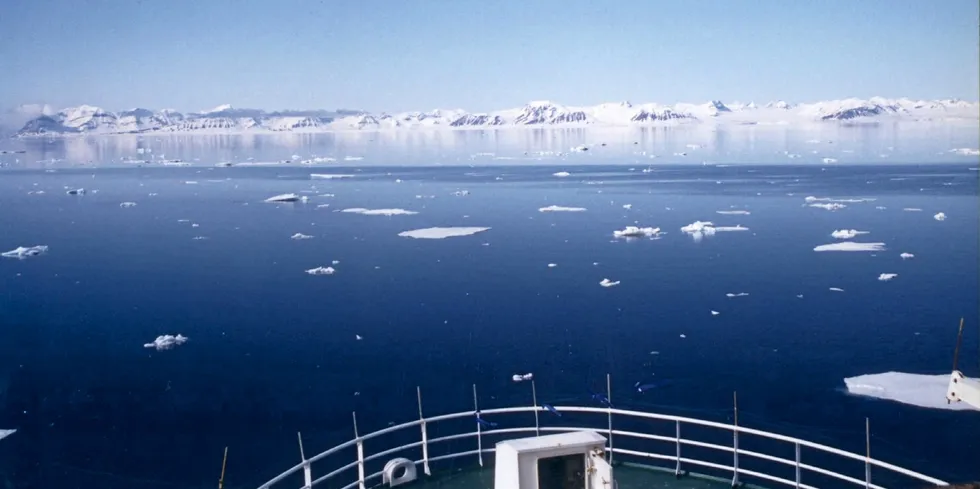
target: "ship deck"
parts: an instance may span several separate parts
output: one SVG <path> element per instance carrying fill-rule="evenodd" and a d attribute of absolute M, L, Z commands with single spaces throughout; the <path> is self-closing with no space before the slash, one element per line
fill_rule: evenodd
<path fill-rule="evenodd" d="M 671 471 L 661 468 L 635 464 L 618 464 L 613 468 L 617 489 L 731 489 L 731 480 L 696 474 L 691 474 L 678 478 Z M 429 489 L 494 489 L 494 471 L 492 467 L 480 469 L 466 469 L 447 474 L 441 474 L 404 486 L 408 488 Z M 759 489 L 759 486 L 743 485 L 742 488 Z"/>

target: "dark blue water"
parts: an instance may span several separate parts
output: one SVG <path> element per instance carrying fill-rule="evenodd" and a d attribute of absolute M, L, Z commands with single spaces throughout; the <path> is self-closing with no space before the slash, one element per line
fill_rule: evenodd
<path fill-rule="evenodd" d="M 163 169 L 20 171 L 0 172 L 0 249 L 49 244 L 45 257 L 0 260 L 0 428 L 18 428 L 18 433 L 0 442 L 0 475 L 9 487 L 214 487 L 224 446 L 230 446 L 229 487 L 254 487 L 297 462 L 296 431 L 302 431 L 309 455 L 352 437 L 351 413 L 356 411 L 362 433 L 417 417 L 416 386 L 422 389 L 427 415 L 472 409 L 472 384 L 477 384 L 483 408 L 530 403 L 527 385 L 511 383 L 513 373 L 534 372 L 541 401 L 587 403 L 589 389 L 602 390 L 610 372 L 617 405 L 730 421 L 733 392 L 737 390 L 741 423 L 863 452 L 865 417 L 870 418 L 874 456 L 940 477 L 958 481 L 978 478 L 979 413 L 925 409 L 845 394 L 844 377 L 881 372 L 948 373 L 959 317 L 969 325 L 960 364 L 969 375 L 978 375 L 978 178 L 965 164 L 916 166 L 666 167 L 647 174 L 612 166 L 576 168 L 572 177 L 559 180 L 548 167 L 330 169 L 359 175 L 350 180 L 310 181 L 305 168 Z M 858 241 L 885 241 L 888 251 L 873 253 L 814 253 L 813 246 L 833 242 L 829 232 L 841 228 L 871 231 Z M 473 237 L 413 241 L 398 232 L 433 226 L 487 226 L 493 229 Z M 750 232 L 720 233 L 697 242 L 678 230 L 696 219 L 749 226 Z M 613 241 L 610 233 L 634 222 L 668 231 L 660 240 Z M 807 196 L 877 199 L 833 212 L 804 206 Z M 141 347 L 160 334 L 190 336 L 190 343 L 162 353 Z M 411 209 L 419 215 L 383 217 L 332 212 L 351 207 Z M 266 196 L 313 189 L 308 204 L 264 205 Z M 673 383 L 644 395 L 631 391 L 636 381 L 668 379 Z M 553 204 L 589 208 L 585 213 L 539 213 L 537 208 Z M 339 260 L 334 276 L 309 276 L 302 271 Z M 99 190 L 80 197 L 64 195 L 65 186 Z M 717 215 L 732 206 L 749 209 L 749 216 Z M 606 277 L 623 283 L 604 289 L 597 282 Z M 299 242 L 288 238 L 297 231 L 316 237 Z M 900 274 L 891 283 L 876 280 L 885 272 Z M 943 223 L 931 217 L 940 210 L 949 216 Z M 728 292 L 749 292 L 748 297 L 726 298 Z"/>

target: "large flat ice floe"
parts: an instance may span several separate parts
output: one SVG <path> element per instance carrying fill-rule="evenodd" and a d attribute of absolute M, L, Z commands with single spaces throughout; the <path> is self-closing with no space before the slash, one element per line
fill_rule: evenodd
<path fill-rule="evenodd" d="M 719 232 L 746 231 L 750 229 L 741 225 L 731 226 L 716 226 L 713 222 L 707 221 L 696 221 L 688 225 L 682 227 L 681 231 L 692 236 L 696 241 L 699 240 L 705 236 L 712 236 Z"/>
<path fill-rule="evenodd" d="M 945 397 L 950 378 L 949 374 L 928 375 L 898 372 L 886 372 L 845 378 L 844 382 L 849 393 L 857 395 L 894 401 L 902 403 L 926 408 L 956 410 L 966 410 L 975 409 L 963 402 L 955 403 L 948 403 Z"/>
<path fill-rule="evenodd" d="M 404 231 L 398 234 L 398 236 L 419 239 L 443 239 L 453 237 L 459 237 L 472 235 L 489 230 L 491 227 L 432 227 L 430 228 L 418 229 L 414 230 Z"/>
<path fill-rule="evenodd" d="M 180 334 L 175 335 L 159 335 L 153 342 L 144 344 L 144 348 L 152 348 L 158 351 L 168 350 L 183 344 L 188 341 L 188 338 Z"/>
<path fill-rule="evenodd" d="M 816 252 L 836 251 L 857 252 L 863 252 L 881 251 L 885 250 L 885 243 L 866 243 L 846 241 L 837 243 L 827 244 L 816 246 L 813 250 Z"/>
<path fill-rule="evenodd" d="M 353 178 L 356 176 L 352 174 L 323 174 L 313 173 L 309 175 L 311 179 L 338 179 Z"/>
<path fill-rule="evenodd" d="M 344 209 L 340 212 L 347 213 L 351 213 L 374 216 L 384 216 L 407 215 L 414 215 L 419 213 L 417 212 L 399 208 L 381 209 L 351 208 Z"/>
<path fill-rule="evenodd" d="M 568 207 L 562 206 L 553 205 L 545 207 L 539 208 L 539 212 L 584 212 L 588 209 L 581 207 Z"/>
<path fill-rule="evenodd" d="M 274 203 L 281 203 L 296 202 L 306 198 L 305 197 L 301 198 L 298 194 L 292 193 L 285 193 L 268 198 L 263 202 Z"/>
<path fill-rule="evenodd" d="M 30 257 L 38 256 L 47 252 L 49 246 L 43 245 L 36 245 L 38 246 L 25 247 L 21 246 L 9 251 L 0 253 L 0 256 L 10 258 L 24 259 Z"/>

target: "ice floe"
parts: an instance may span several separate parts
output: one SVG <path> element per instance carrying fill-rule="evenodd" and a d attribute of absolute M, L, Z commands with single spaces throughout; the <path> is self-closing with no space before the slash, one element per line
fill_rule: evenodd
<path fill-rule="evenodd" d="M 561 178 L 568 177 L 572 174 L 566 171 L 561 171 L 559 172 L 554 173 L 551 175 L 557 177 Z"/>
<path fill-rule="evenodd" d="M 615 230 L 612 235 L 617 238 L 626 238 L 649 237 L 656 237 L 660 232 L 660 228 L 648 227 L 627 226 L 622 230 Z"/>
<path fill-rule="evenodd" d="M 620 284 L 620 281 L 613 281 L 607 278 L 605 278 L 600 281 L 599 285 L 606 288 L 616 286 Z"/>
<path fill-rule="evenodd" d="M 858 235 L 870 233 L 866 231 L 860 231 L 852 229 L 848 230 L 836 230 L 831 233 L 831 237 L 839 239 L 853 239 Z"/>
<path fill-rule="evenodd" d="M 826 157 L 822 159 L 822 162 L 828 164 L 836 163 L 839 161 L 835 158 Z"/>
<path fill-rule="evenodd" d="M 65 194 L 72 195 L 84 195 L 87 191 L 83 188 L 79 188 L 75 189 L 68 189 Z"/>
<path fill-rule="evenodd" d="M 900 257 L 904 260 L 911 259 L 915 257 L 915 255 L 911 253 L 904 252 L 900 254 Z"/>
<path fill-rule="evenodd" d="M 902 211 L 909 212 L 921 212 L 922 210 L 921 208 L 917 208 L 907 207 L 902 209 L 904 210 Z"/>
<path fill-rule="evenodd" d="M 188 338 L 180 334 L 175 335 L 159 335 L 153 342 L 144 344 L 144 348 L 152 348 L 159 351 L 168 350 L 183 344 L 188 341 Z"/>
<path fill-rule="evenodd" d="M 265 199 L 265 202 L 273 203 L 294 202 L 301 200 L 301 198 L 298 194 L 292 193 L 287 193 L 278 195 Z"/>
<path fill-rule="evenodd" d="M 547 266 L 549 268 L 556 268 L 558 265 L 555 263 L 548 263 Z"/>
<path fill-rule="evenodd" d="M 632 209 L 632 204 L 626 204 L 622 205 L 622 208 L 628 210 Z"/>
<path fill-rule="evenodd" d="M 899 275 L 896 273 L 881 273 L 878 278 L 879 281 L 889 281 L 897 277 Z"/>
<path fill-rule="evenodd" d="M 356 176 L 352 174 L 325 174 L 313 173 L 309 175 L 311 179 L 338 179 L 353 178 Z"/>
<path fill-rule="evenodd" d="M 398 208 L 384 209 L 349 208 L 348 209 L 344 209 L 340 212 L 347 213 L 352 213 L 373 216 L 385 216 L 408 215 L 414 215 L 419 213 L 417 212 Z"/>
<path fill-rule="evenodd" d="M 820 245 L 813 248 L 815 252 L 835 251 L 856 252 L 860 252 L 864 251 L 868 252 L 875 251 L 881 251 L 885 250 L 885 243 L 864 243 L 858 242 L 846 241 L 844 242 Z"/>
<path fill-rule="evenodd" d="M 835 287 L 830 287 L 828 290 L 836 292 L 845 292 L 845 290 L 841 288 Z"/>
<path fill-rule="evenodd" d="M 334 274 L 336 270 L 331 267 L 324 267 L 320 266 L 312 269 L 305 270 L 305 273 L 316 276 L 321 275 L 330 275 Z"/>
<path fill-rule="evenodd" d="M 940 212 L 934 215 L 934 219 L 938 221 L 943 221 L 945 220 L 947 216 L 942 212 Z"/>
<path fill-rule="evenodd" d="M 722 211 L 716 211 L 717 214 L 724 215 L 751 215 L 750 211 L 744 210 L 724 210 Z"/>
<path fill-rule="evenodd" d="M 48 251 L 48 246 L 44 245 L 35 245 L 37 246 L 25 247 L 21 246 L 9 251 L 0 253 L 0 256 L 10 258 L 24 259 L 30 257 L 38 256 L 44 254 Z"/>
<path fill-rule="evenodd" d="M 701 239 L 705 235 L 709 236 L 714 235 L 718 232 L 747 231 L 750 229 L 741 225 L 731 226 L 717 226 L 709 221 L 696 221 L 688 225 L 682 227 L 681 231 L 690 235 L 697 241 Z"/>
<path fill-rule="evenodd" d="M 966 403 L 947 403 L 946 394 L 950 378 L 949 374 L 940 374 L 932 375 L 897 372 L 892 371 L 883 373 L 862 375 L 843 379 L 847 389 L 850 394 L 893 401 L 920 407 L 953 410 L 969 410 L 976 409 Z"/>
<path fill-rule="evenodd" d="M 710 312 L 712 316 L 716 316 L 720 314 L 720 312 L 712 310 Z"/>
<path fill-rule="evenodd" d="M 290 237 L 290 239 L 297 240 L 301 240 L 312 239 L 313 237 L 314 236 L 304 234 L 302 233 L 296 233 Z"/>
<path fill-rule="evenodd" d="M 562 206 L 553 205 L 545 207 L 539 208 L 539 212 L 584 212 L 588 209 L 581 207 L 568 207 Z"/>
<path fill-rule="evenodd" d="M 731 298 L 749 296 L 749 293 L 744 292 L 740 292 L 738 293 L 726 293 L 726 297 Z"/>
<path fill-rule="evenodd" d="M 833 202 L 829 203 L 815 203 L 809 204 L 809 207 L 817 208 L 821 208 L 827 210 L 833 211 L 842 209 L 848 207 L 844 204 Z"/>
<path fill-rule="evenodd" d="M 954 154 L 966 156 L 980 156 L 980 149 L 966 148 L 956 148 L 948 151 Z"/>
<path fill-rule="evenodd" d="M 119 207 L 124 208 L 129 208 L 137 206 L 137 202 L 123 202 L 119 204 Z"/>
<path fill-rule="evenodd" d="M 398 234 L 398 236 L 419 239 L 443 239 L 453 237 L 459 237 L 472 235 L 489 230 L 491 227 L 432 227 L 430 228 L 418 229 L 414 230 L 404 231 Z"/>
<path fill-rule="evenodd" d="M 533 379 L 533 373 L 528 373 L 524 374 L 514 374 L 511 379 L 515 382 L 519 382 L 528 381 Z"/>
<path fill-rule="evenodd" d="M 14 429 L 0 429 L 0 440 L 1 440 L 13 434 L 18 430 Z"/>

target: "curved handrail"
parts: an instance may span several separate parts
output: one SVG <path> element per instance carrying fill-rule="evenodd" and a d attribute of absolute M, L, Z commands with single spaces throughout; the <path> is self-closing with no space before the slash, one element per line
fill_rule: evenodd
<path fill-rule="evenodd" d="M 381 477 L 382 473 L 363 474 L 364 463 L 404 450 L 423 447 L 424 458 L 415 462 L 424 464 L 428 473 L 428 464 L 435 461 L 494 452 L 495 448 L 484 448 L 479 443 L 477 449 L 431 457 L 427 455 L 428 445 L 459 439 L 514 433 L 562 432 L 588 430 L 604 433 L 609 437 L 608 453 L 675 462 L 679 473 L 682 464 L 690 464 L 733 473 L 736 483 L 740 474 L 786 485 L 809 489 L 813 487 L 801 482 L 801 469 L 868 488 L 886 489 L 870 481 L 870 467 L 874 466 L 924 482 L 936 485 L 947 485 L 945 481 L 879 460 L 802 439 L 756 429 L 687 417 L 621 409 L 580 406 L 554 406 L 557 411 L 606 415 L 611 419 L 613 415 L 673 422 L 677 427 L 676 437 L 611 429 L 604 429 L 573 427 L 541 427 L 536 417 L 534 426 L 485 430 L 478 427 L 475 431 L 454 434 L 428 439 L 426 435 L 427 426 L 434 423 L 483 415 L 547 412 L 543 406 L 523 406 L 464 411 L 410 421 L 358 436 L 301 462 L 261 485 L 258 489 L 268 489 L 292 475 L 305 472 L 308 479 L 303 489 L 308 489 L 355 467 L 359 470 L 358 479 L 344 488 L 364 487 L 365 481 Z M 866 468 L 864 480 L 805 463 L 800 460 L 800 446 L 865 463 Z M 737 437 L 741 434 L 752 435 L 791 444 L 796 447 L 796 459 L 794 460 L 738 448 Z M 422 440 L 387 449 L 367 456 L 363 452 L 363 442 L 413 427 L 421 428 Z M 674 455 L 638 451 L 612 447 L 612 436 L 618 436 L 676 443 L 677 447 Z M 682 438 L 680 432 L 680 424 L 697 425 L 731 432 L 735 440 L 732 446 L 723 445 Z M 738 455 L 750 457 L 796 467 L 796 481 L 738 467 Z M 311 464 L 350 447 L 358 447 L 358 459 L 313 480 L 310 475 Z M 700 447 L 734 454 L 733 465 L 726 465 L 681 456 L 681 445 Z"/>

